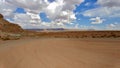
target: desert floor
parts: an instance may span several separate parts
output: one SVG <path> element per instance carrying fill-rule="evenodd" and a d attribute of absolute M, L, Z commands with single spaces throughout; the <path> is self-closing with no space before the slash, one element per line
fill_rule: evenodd
<path fill-rule="evenodd" d="M 0 41 L 0 68 L 120 68 L 120 39 L 89 39 L 74 39 L 56 38 L 40 38 L 38 39 L 35 38 L 31 39 L 23 39 L 15 41 L 14 40 L 10 41 Z"/>

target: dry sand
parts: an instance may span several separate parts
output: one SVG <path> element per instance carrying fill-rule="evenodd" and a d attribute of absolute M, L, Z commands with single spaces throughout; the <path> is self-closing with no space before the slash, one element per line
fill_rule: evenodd
<path fill-rule="evenodd" d="M 74 39 L 54 38 L 48 39 L 42 38 L 44 39 L 28 39 L 13 41 L 5 41 L 7 42 L 0 41 L 0 68 L 120 68 L 120 39 Z"/>

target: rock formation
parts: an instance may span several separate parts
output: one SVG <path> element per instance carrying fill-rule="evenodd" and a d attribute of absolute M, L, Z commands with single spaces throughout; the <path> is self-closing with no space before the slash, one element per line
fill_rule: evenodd
<path fill-rule="evenodd" d="M 20 26 L 16 24 L 10 23 L 4 19 L 2 15 L 0 13 L 0 30 L 4 32 L 15 33 L 21 33 L 23 30 Z"/>
<path fill-rule="evenodd" d="M 19 25 L 11 23 L 4 19 L 3 15 L 1 13 L 0 16 L 0 39 L 7 40 L 14 39 L 18 39 L 20 35 L 21 32 L 22 34 L 23 30 Z"/>

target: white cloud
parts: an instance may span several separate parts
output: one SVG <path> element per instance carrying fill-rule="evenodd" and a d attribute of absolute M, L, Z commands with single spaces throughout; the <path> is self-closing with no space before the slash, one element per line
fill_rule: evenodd
<path fill-rule="evenodd" d="M 88 2 L 84 5 L 86 6 L 90 6 L 91 4 L 92 3 Z"/>
<path fill-rule="evenodd" d="M 106 20 L 99 18 L 101 17 L 97 17 L 95 18 L 91 18 L 90 21 L 92 21 L 91 24 L 101 24 Z"/>
<path fill-rule="evenodd" d="M 115 24 L 111 24 L 110 23 L 109 27 L 113 28 L 117 26 Z"/>
<path fill-rule="evenodd" d="M 76 24 L 75 27 L 77 30 L 79 28 L 79 24 Z"/>
<path fill-rule="evenodd" d="M 120 30 L 120 23 L 115 22 L 115 23 L 108 24 L 106 27 L 107 30 Z"/>
<path fill-rule="evenodd" d="M 120 12 L 120 7 L 110 7 L 112 8 L 104 7 L 99 7 L 101 8 L 97 8 L 89 10 L 88 10 L 84 12 L 83 13 L 84 16 L 94 17 L 98 16 L 101 17 L 120 17 L 120 13 L 119 10 Z"/>
<path fill-rule="evenodd" d="M 46 8 L 48 9 L 45 9 L 45 11 L 49 17 L 53 20 L 55 20 L 55 21 L 59 19 L 59 20 L 63 21 L 68 19 L 68 15 L 69 17 L 70 22 L 76 19 L 75 14 L 76 13 L 73 13 L 74 8 L 75 10 L 75 5 L 77 5 L 83 2 L 83 0 L 57 0 L 53 2 L 49 4 L 50 5 Z"/>
<path fill-rule="evenodd" d="M 120 17 L 120 0 L 98 0 L 97 3 L 97 4 L 101 6 L 102 7 L 99 7 L 94 9 L 88 10 L 82 13 L 84 16 L 94 17 L 98 16 L 103 18 L 104 17 Z"/>
<path fill-rule="evenodd" d="M 15 11 L 16 7 L 8 3 L 3 0 L 0 0 L 0 13 L 4 15 L 4 17 L 11 18 L 9 17 L 13 17 L 14 14 L 12 13 Z"/>
<path fill-rule="evenodd" d="M 61 22 L 53 22 L 53 21 L 49 23 L 47 22 L 43 22 L 42 21 L 41 26 L 45 27 L 56 28 L 64 28 L 66 26 Z"/>
<path fill-rule="evenodd" d="M 92 30 L 97 29 L 99 29 L 94 26 L 90 26 L 84 25 L 76 25 L 78 28 L 78 29 L 83 30 L 87 30 L 94 29 Z M 80 27 L 78 27 L 78 26 L 79 26 Z"/>
<path fill-rule="evenodd" d="M 45 12 L 47 14 L 47 18 L 48 16 L 52 21 L 57 23 L 58 24 L 59 26 L 61 22 L 61 25 L 70 24 L 72 24 L 67 22 L 70 22 L 76 19 L 75 14 L 73 12 L 74 8 L 75 10 L 75 5 L 78 5 L 84 1 L 85 0 L 56 0 L 52 2 L 50 2 L 47 0 L 30 0 L 32 1 L 26 0 L 0 0 L 0 13 L 2 13 L 5 17 L 6 19 L 11 18 L 15 19 L 14 20 L 14 22 L 19 22 L 19 24 L 25 24 L 29 26 L 30 26 L 32 21 L 33 22 L 40 24 L 38 25 L 43 25 L 39 23 L 42 23 L 40 18 L 39 15 L 41 12 Z M 14 11 L 19 7 L 24 9 L 26 13 L 22 14 L 14 13 Z M 68 15 L 69 17 L 69 21 L 67 21 L 68 19 Z M 46 24 L 47 27 L 49 24 L 44 23 Z M 57 22 L 58 22 L 59 19 L 59 24 Z M 69 12 L 69 13 L 67 12 L 68 10 Z M 51 24 L 53 24 L 52 22 Z"/>
<path fill-rule="evenodd" d="M 55 21 L 58 22 L 63 22 L 65 24 L 71 24 L 71 20 L 72 21 L 76 19 L 75 14 L 71 11 L 64 11 L 60 12 L 60 15 L 56 17 Z"/>
<path fill-rule="evenodd" d="M 34 13 L 38 13 L 37 14 L 41 12 L 39 11 L 41 11 L 46 7 L 48 6 L 48 2 L 45 0 L 30 0 L 32 1 L 26 0 L 6 0 L 6 2 L 15 6 L 23 8 L 28 12 Z"/>
<path fill-rule="evenodd" d="M 48 15 L 50 19 L 54 20 L 60 13 L 62 10 L 63 4 L 63 0 L 59 1 L 61 0 L 57 0 L 57 1 L 50 3 L 46 9 L 45 10 L 46 14 Z"/>
<path fill-rule="evenodd" d="M 41 19 L 39 15 L 37 14 L 35 14 L 27 12 L 26 14 L 30 16 L 31 20 L 30 18 L 30 23 L 40 23 L 41 21 Z"/>
<path fill-rule="evenodd" d="M 120 0 L 98 0 L 97 3 L 103 6 L 113 7 L 117 6 L 115 7 L 120 7 Z"/>
<path fill-rule="evenodd" d="M 20 25 L 24 28 L 25 26 L 26 28 L 29 23 L 31 19 L 31 17 L 29 15 L 25 14 L 15 14 L 14 19 L 13 17 L 14 21 L 12 22 Z"/>

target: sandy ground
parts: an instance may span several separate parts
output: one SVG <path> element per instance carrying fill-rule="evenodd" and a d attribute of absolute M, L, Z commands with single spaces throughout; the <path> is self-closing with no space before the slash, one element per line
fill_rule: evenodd
<path fill-rule="evenodd" d="M 65 39 L 55 38 L 47 39 L 42 38 L 44 39 L 28 39 L 13 41 L 4 41 L 6 42 L 0 41 L 0 68 L 120 68 L 120 39 Z"/>

